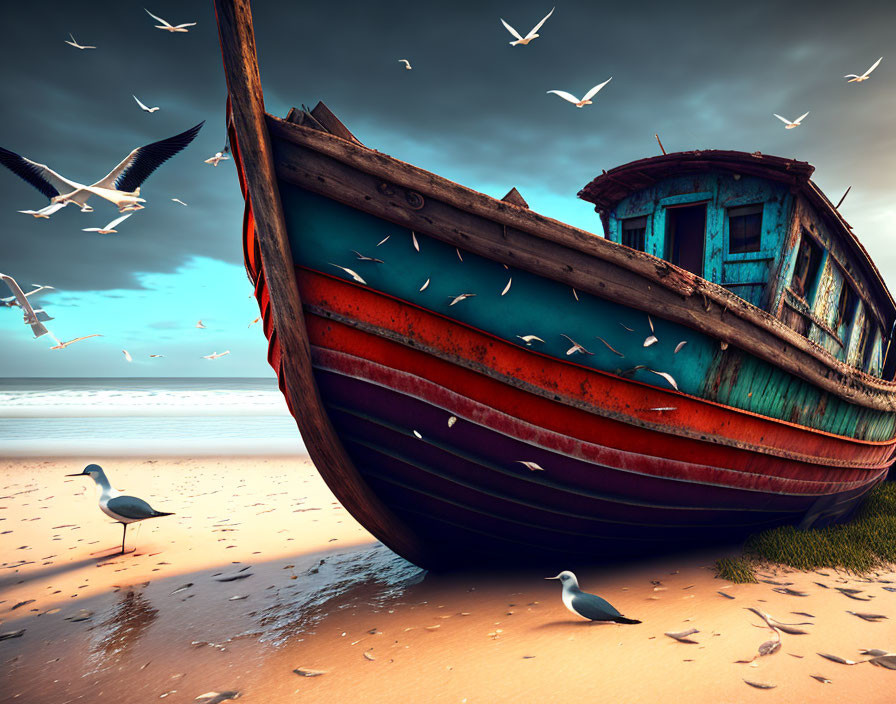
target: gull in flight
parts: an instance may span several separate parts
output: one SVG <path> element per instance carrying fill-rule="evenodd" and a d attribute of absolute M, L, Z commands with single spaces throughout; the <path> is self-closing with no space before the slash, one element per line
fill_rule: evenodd
<path fill-rule="evenodd" d="M 44 290 L 55 290 L 55 287 L 44 285 L 32 284 L 33 289 L 22 294 L 27 298 Z M 4 298 L 0 298 L 0 304 L 1 304 L 7 307 L 21 307 L 15 295 L 13 296 Z"/>
<path fill-rule="evenodd" d="M 792 122 L 781 116 L 777 114 L 772 114 L 778 119 L 785 123 L 785 129 L 792 129 L 800 126 L 801 122 L 804 118 L 808 116 L 809 112 L 808 111 Z"/>
<path fill-rule="evenodd" d="M 80 207 L 82 212 L 90 212 L 94 209 L 86 203 L 94 195 L 110 201 L 118 207 L 120 212 L 142 209 L 145 199 L 139 197 L 141 184 L 162 164 L 188 146 L 193 140 L 205 121 L 177 135 L 135 149 L 108 174 L 102 179 L 89 186 L 64 178 L 45 165 L 33 161 L 0 147 L 0 163 L 50 198 L 50 204 L 42 210 L 29 213 L 38 217 L 47 216 L 69 203 L 74 203 Z"/>
<path fill-rule="evenodd" d="M 196 328 L 201 329 L 205 329 L 206 327 L 203 323 L 201 319 L 199 320 L 198 320 L 195 326 Z"/>
<path fill-rule="evenodd" d="M 405 65 L 406 70 L 411 70 L 412 68 L 411 64 L 410 63 L 407 59 L 402 59 L 398 60 L 398 62 L 406 64 Z"/>
<path fill-rule="evenodd" d="M 65 40 L 65 43 L 70 45 L 79 50 L 93 49 L 97 48 L 95 46 L 81 45 L 77 42 L 70 32 L 71 41 Z"/>
<path fill-rule="evenodd" d="M 850 79 L 848 82 L 862 82 L 866 80 L 870 77 L 869 74 L 876 69 L 881 62 L 883 57 L 880 57 L 863 75 L 859 76 L 855 74 L 850 74 L 843 77 Z"/>
<path fill-rule="evenodd" d="M 604 82 L 593 87 L 580 99 L 573 95 L 565 91 L 557 90 L 551 90 L 546 92 L 555 94 L 567 101 L 576 105 L 576 107 L 580 108 L 593 103 L 592 98 L 606 85 L 612 80 L 612 76 Z"/>
<path fill-rule="evenodd" d="M 60 202 L 58 203 L 53 203 L 38 210 L 21 210 L 17 212 L 31 215 L 36 218 L 48 219 L 51 215 L 67 205 L 68 203 Z"/>
<path fill-rule="evenodd" d="M 103 336 L 99 334 L 93 334 L 85 336 L 79 337 L 65 342 L 61 342 L 57 340 L 58 344 L 48 349 L 54 350 L 57 349 L 63 349 L 79 341 L 87 339 L 92 337 Z"/>
<path fill-rule="evenodd" d="M 154 19 L 161 23 L 161 25 L 155 25 L 156 28 L 174 33 L 175 32 L 186 33 L 188 31 L 187 27 L 196 26 L 196 22 L 182 24 L 174 26 L 165 20 L 153 14 L 144 8 L 147 13 Z"/>
<path fill-rule="evenodd" d="M 178 198 L 172 198 L 171 200 L 174 202 L 186 207 L 188 204 Z"/>
<path fill-rule="evenodd" d="M 215 167 L 217 166 L 220 161 L 225 160 L 229 160 L 230 158 L 228 154 L 230 150 L 229 145 L 225 145 L 225 146 L 222 150 L 217 152 L 214 156 L 208 159 L 204 160 L 204 163 L 210 164 Z"/>
<path fill-rule="evenodd" d="M 28 294 L 23 293 L 21 289 L 13 277 L 0 273 L 0 280 L 3 280 L 13 295 L 13 302 L 8 299 L 1 299 L 4 305 L 10 307 L 16 306 L 22 309 L 24 316 L 24 323 L 31 326 L 35 339 L 49 333 L 49 332 L 42 323 L 53 319 L 41 309 L 34 309 L 28 300 L 27 296 L 42 289 L 40 288 L 36 289 Z"/>
<path fill-rule="evenodd" d="M 127 350 L 123 349 L 122 352 L 127 362 L 133 362 L 133 360 L 130 354 Z"/>
<path fill-rule="evenodd" d="M 89 232 L 95 232 L 99 234 L 110 234 L 117 233 L 115 227 L 128 218 L 133 215 L 133 212 L 128 212 L 124 215 L 119 217 L 108 223 L 106 226 L 98 228 L 97 227 L 83 228 L 82 231 Z"/>
<path fill-rule="evenodd" d="M 502 18 L 500 20 L 506 29 L 515 37 L 514 41 L 510 42 L 510 46 L 522 45 L 526 45 L 536 38 L 540 36 L 537 32 L 552 14 L 555 8 L 552 9 L 538 24 L 533 27 L 525 37 L 522 36 Z"/>
<path fill-rule="evenodd" d="M 132 96 L 135 100 L 140 108 L 144 111 L 148 113 L 152 113 L 160 109 L 158 106 L 150 108 L 140 101 L 136 96 L 132 94 Z"/>
<path fill-rule="evenodd" d="M 215 352 L 209 355 L 202 356 L 202 358 L 212 360 L 222 357 L 231 353 L 228 349 L 224 352 L 220 353 Z"/>
<path fill-rule="evenodd" d="M 159 358 L 164 357 L 164 355 L 158 354 L 150 354 L 149 357 L 152 358 Z"/>

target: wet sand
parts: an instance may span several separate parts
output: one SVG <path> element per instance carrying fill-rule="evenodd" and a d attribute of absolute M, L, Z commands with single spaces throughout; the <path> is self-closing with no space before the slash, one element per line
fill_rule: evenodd
<path fill-rule="evenodd" d="M 896 649 L 896 573 L 880 573 L 865 579 L 829 570 L 809 574 L 769 568 L 762 577 L 778 584 L 733 585 L 715 578 L 711 565 L 718 554 L 705 553 L 610 568 L 572 566 L 585 590 L 601 594 L 640 625 L 593 624 L 579 620 L 562 606 L 559 585 L 538 572 L 427 574 L 382 548 L 337 503 L 305 457 L 101 460 L 114 485 L 173 515 L 129 528 L 128 555 L 117 555 L 122 529 L 98 510 L 92 480 L 63 476 L 83 469 L 90 459 L 0 460 L 0 635 L 25 629 L 22 636 L 0 640 L 0 702 L 191 702 L 207 692 L 239 691 L 245 702 L 614 702 L 680 701 L 699 702 L 891 702 L 896 672 L 869 664 L 845 665 L 821 658 L 819 651 L 859 662 L 862 648 Z M 745 665 L 774 634 L 747 607 L 757 608 L 786 623 L 805 622 L 803 635 L 781 634 L 782 648 Z M 663 633 L 694 629 L 693 644 L 677 642 Z M 888 616 L 876 622 L 866 621 L 848 611 Z M 776 685 L 771 691 L 752 687 L 743 680 Z M 859 589 L 852 599 L 835 587 Z"/>

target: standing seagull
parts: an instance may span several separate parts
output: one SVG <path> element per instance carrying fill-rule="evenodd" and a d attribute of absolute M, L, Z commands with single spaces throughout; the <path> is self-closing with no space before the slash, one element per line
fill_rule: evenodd
<path fill-rule="evenodd" d="M 70 45 L 79 50 L 93 49 L 97 48 L 95 46 L 81 45 L 77 42 L 70 32 L 71 41 L 65 40 L 65 43 Z"/>
<path fill-rule="evenodd" d="M 152 113 L 161 109 L 157 106 L 151 108 L 147 106 L 139 100 L 136 96 L 132 94 L 132 96 L 135 100 L 140 108 L 145 112 Z"/>
<path fill-rule="evenodd" d="M 150 518 L 173 515 L 174 513 L 158 512 L 142 499 L 133 496 L 121 495 L 112 488 L 102 468 L 95 464 L 89 464 L 81 473 L 71 474 L 65 476 L 90 476 L 96 484 L 99 496 L 99 507 L 106 514 L 123 525 L 123 534 L 121 554 L 125 553 L 125 541 L 127 525 Z"/>
<path fill-rule="evenodd" d="M 567 101 L 576 105 L 576 107 L 580 108 L 593 103 L 592 98 L 606 85 L 612 80 L 612 77 L 602 83 L 593 87 L 580 99 L 573 95 L 565 91 L 557 90 L 553 90 L 547 91 L 548 94 L 552 93 L 557 95 Z"/>
<path fill-rule="evenodd" d="M 881 62 L 883 57 L 880 57 L 863 75 L 859 76 L 855 74 L 850 74 L 843 77 L 850 79 L 848 82 L 863 82 L 869 78 L 869 74 L 876 69 Z"/>
<path fill-rule="evenodd" d="M 191 143 L 205 121 L 177 135 L 135 149 L 101 180 L 89 186 L 66 179 L 45 166 L 0 147 L 0 163 L 50 198 L 50 205 L 39 211 L 30 214 L 53 214 L 55 205 L 61 207 L 70 203 L 76 203 L 83 212 L 90 212 L 94 209 L 87 204 L 89 197 L 96 195 L 113 203 L 119 208 L 119 212 L 142 209 L 145 199 L 139 197 L 141 184 L 163 163 L 178 153 Z"/>
<path fill-rule="evenodd" d="M 527 35 L 523 37 L 501 17 L 500 20 L 504 26 L 516 39 L 510 43 L 511 46 L 522 45 L 526 45 L 539 36 L 537 33 L 542 26 L 552 14 L 555 8 L 554 7 L 536 26 L 531 29 Z"/>
<path fill-rule="evenodd" d="M 562 600 L 567 609 L 579 616 L 592 621 L 610 621 L 622 624 L 638 624 L 642 621 L 624 618 L 619 611 L 601 597 L 584 592 L 580 589 L 575 575 L 570 571 L 564 571 L 554 577 L 546 578 L 560 580 L 562 585 Z"/>
<path fill-rule="evenodd" d="M 778 119 L 785 123 L 785 129 L 792 129 L 800 126 L 801 122 L 804 118 L 808 116 L 809 112 L 808 111 L 792 122 L 781 116 L 777 114 L 772 114 Z"/>
<path fill-rule="evenodd" d="M 160 25 L 155 25 L 156 28 L 174 33 L 175 32 L 184 33 L 188 32 L 187 27 L 196 26 L 196 22 L 182 24 L 174 26 L 165 20 L 153 14 L 144 8 L 147 13 L 154 19 L 163 24 Z"/>

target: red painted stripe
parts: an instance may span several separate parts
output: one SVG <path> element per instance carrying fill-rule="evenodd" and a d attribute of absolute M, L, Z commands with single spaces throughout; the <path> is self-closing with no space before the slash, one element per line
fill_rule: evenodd
<path fill-rule="evenodd" d="M 521 441 L 562 455 L 632 473 L 775 494 L 830 494 L 857 489 L 877 480 L 881 472 L 846 470 L 853 479 L 845 481 L 840 472 L 828 471 L 817 466 L 795 478 L 786 478 L 755 471 L 734 470 L 681 461 L 635 452 L 624 451 L 601 444 L 583 441 L 566 434 L 547 429 L 502 412 L 491 406 L 469 398 L 422 377 L 345 353 L 314 347 L 315 366 L 384 387 L 442 408 L 458 417 Z M 645 443 L 644 448 L 660 449 L 661 443 Z M 526 392 L 512 390 L 518 395 Z"/>
<path fill-rule="evenodd" d="M 299 283 L 303 301 L 352 319 L 358 320 L 414 339 L 418 344 L 483 367 L 505 377 L 521 380 L 551 394 L 558 394 L 642 423 L 667 426 L 671 432 L 680 429 L 692 434 L 712 436 L 749 443 L 785 452 L 798 452 L 820 462 L 837 461 L 860 467 L 881 467 L 891 462 L 896 441 L 872 442 L 847 438 L 710 402 L 670 390 L 662 389 L 551 358 L 495 338 L 445 318 L 360 286 L 300 269 Z M 383 349 L 384 340 L 378 343 L 373 336 L 346 338 L 347 332 L 339 331 L 349 346 L 345 351 L 373 359 L 368 350 Z M 309 316 L 308 325 L 312 343 L 331 347 L 323 338 L 334 334 L 337 324 L 329 320 L 323 327 L 314 323 L 314 316 Z M 393 365 L 409 371 L 422 363 L 410 348 L 392 343 L 388 348 L 390 354 L 402 355 L 402 361 Z M 476 375 L 476 382 L 465 386 L 464 393 L 476 395 L 478 387 L 494 389 L 485 375 Z M 671 406 L 677 409 L 660 417 L 649 408 Z M 424 365 L 436 365 L 437 358 L 425 354 Z M 449 363 L 447 373 L 452 374 L 460 368 Z M 700 443 L 699 452 L 705 452 L 708 443 Z M 669 442 L 672 436 L 667 434 L 662 442 Z M 595 416 L 589 415 L 589 422 L 596 422 Z M 433 378 L 425 371 L 421 376 Z"/>

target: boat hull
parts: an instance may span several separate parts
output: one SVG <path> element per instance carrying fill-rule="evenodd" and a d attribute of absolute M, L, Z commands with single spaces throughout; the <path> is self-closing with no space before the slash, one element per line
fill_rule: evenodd
<path fill-rule="evenodd" d="M 853 404 L 740 349 L 728 347 L 702 329 L 638 309 L 615 296 L 585 294 L 560 281 L 450 244 L 426 231 L 425 216 L 418 231 L 403 228 L 344 196 L 336 185 L 319 186 L 330 198 L 298 186 L 298 176 L 280 181 L 280 194 L 294 261 L 287 262 L 304 305 L 303 320 L 319 395 L 333 428 L 365 485 L 426 551 L 425 566 L 442 567 L 485 562 L 568 564 L 742 538 L 764 528 L 790 523 L 813 528 L 849 518 L 869 490 L 885 477 L 894 454 L 894 413 Z M 262 264 L 255 243 L 254 221 L 249 210 L 243 227 L 247 266 L 255 286 L 270 346 L 269 361 L 287 387 Z M 339 475 L 319 466 L 322 474 L 339 497 Z M 526 334 L 537 334 L 544 342 L 523 343 Z M 359 506 L 343 500 L 350 512 L 361 517 Z M 660 342 L 643 345 L 653 332 Z M 572 339 L 587 349 L 573 352 Z"/>

